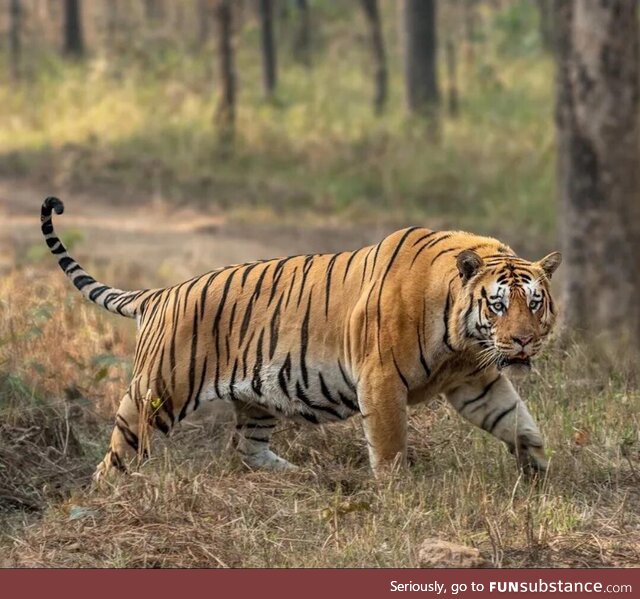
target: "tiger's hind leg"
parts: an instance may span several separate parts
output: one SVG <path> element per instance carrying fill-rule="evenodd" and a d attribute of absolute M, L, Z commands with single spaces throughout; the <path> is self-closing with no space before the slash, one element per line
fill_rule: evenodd
<path fill-rule="evenodd" d="M 98 482 L 114 471 L 128 473 L 131 463 L 137 458 L 140 444 L 139 433 L 140 420 L 138 406 L 128 391 L 122 399 L 115 418 L 115 426 L 111 436 L 110 447 L 103 460 L 98 465 L 93 475 L 93 481 Z"/>
<path fill-rule="evenodd" d="M 236 433 L 235 437 L 236 449 L 246 465 L 253 469 L 263 468 L 277 470 L 295 469 L 297 467 L 275 454 L 269 447 L 271 438 L 277 423 L 277 418 L 267 411 L 260 407 L 239 402 L 233 402 L 236 414 Z"/>

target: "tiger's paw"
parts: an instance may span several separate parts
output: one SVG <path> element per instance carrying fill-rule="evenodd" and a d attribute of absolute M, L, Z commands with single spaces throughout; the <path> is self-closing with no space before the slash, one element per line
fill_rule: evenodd
<path fill-rule="evenodd" d="M 518 439 L 518 446 L 511 448 L 511 452 L 516 456 L 519 466 L 522 470 L 524 475 L 530 478 L 544 477 L 548 469 L 548 462 L 542 442 L 537 436 L 532 438 L 527 435 L 521 435 Z"/>
<path fill-rule="evenodd" d="M 128 470 L 123 464 L 120 458 L 111 449 L 105 457 L 97 466 L 92 476 L 92 486 L 99 486 L 107 481 L 112 481 L 122 474 L 127 474 Z"/>
<path fill-rule="evenodd" d="M 272 451 L 268 449 L 258 453 L 250 455 L 242 455 L 242 462 L 252 469 L 263 469 L 277 471 L 286 471 L 297 470 L 299 467 L 280 457 Z"/>

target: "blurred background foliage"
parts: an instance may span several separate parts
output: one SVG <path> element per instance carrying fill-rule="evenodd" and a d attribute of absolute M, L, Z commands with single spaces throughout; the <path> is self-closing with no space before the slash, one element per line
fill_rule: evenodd
<path fill-rule="evenodd" d="M 0 176 L 23 177 L 49 184 L 54 189 L 101 189 L 134 202 L 152 196 L 179 202 L 194 201 L 247 218 L 369 221 L 421 222 L 434 226 L 442 224 L 498 234 L 507 224 L 552 243 L 554 227 L 553 61 L 542 40 L 538 4 L 522 0 L 456 0 L 438 4 L 437 24 L 440 101 L 438 109 L 429 120 L 410 114 L 405 103 L 402 47 L 398 4 L 391 0 L 378 1 L 388 72 L 388 98 L 381 114 L 373 110 L 373 70 L 368 25 L 360 2 L 308 1 L 309 57 L 300 55 L 301 3 L 285 0 L 273 3 L 278 79 L 273 94 L 266 95 L 262 85 L 261 20 L 255 2 L 233 1 L 233 41 L 236 83 L 236 116 L 233 141 L 220 136 L 214 117 L 219 90 L 214 33 L 216 3 L 193 0 L 155 2 L 80 0 L 83 45 L 81 60 L 64 53 L 65 2 L 21 0 L 19 56 L 5 48 L 0 57 Z M 12 26 L 9 12 L 4 10 L 2 28 L 7 32 Z M 449 108 L 455 80 L 456 114 Z M 447 66 L 451 47 L 455 55 L 455 70 Z"/>

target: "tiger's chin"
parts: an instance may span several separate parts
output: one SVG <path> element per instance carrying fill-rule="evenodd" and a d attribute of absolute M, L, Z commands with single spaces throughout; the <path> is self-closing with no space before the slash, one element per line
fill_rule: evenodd
<path fill-rule="evenodd" d="M 531 371 L 531 359 L 528 357 L 515 357 L 501 356 L 498 361 L 497 364 L 498 369 L 510 378 L 523 378 Z"/>

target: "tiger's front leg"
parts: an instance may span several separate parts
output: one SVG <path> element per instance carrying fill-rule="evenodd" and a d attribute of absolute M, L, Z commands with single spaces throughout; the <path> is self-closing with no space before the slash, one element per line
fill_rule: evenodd
<path fill-rule="evenodd" d="M 503 441 L 515 455 L 525 473 L 546 471 L 548 464 L 541 435 L 537 426 L 523 401 L 509 380 L 501 374 L 494 372 L 492 377 L 486 377 L 460 387 L 447 395 L 447 399 L 464 418 Z"/>
<path fill-rule="evenodd" d="M 363 376 L 358 387 L 358 401 L 362 415 L 364 431 L 368 446 L 370 464 L 376 478 L 405 465 L 407 444 L 407 389 L 397 377 L 375 373 L 368 376 Z"/>

